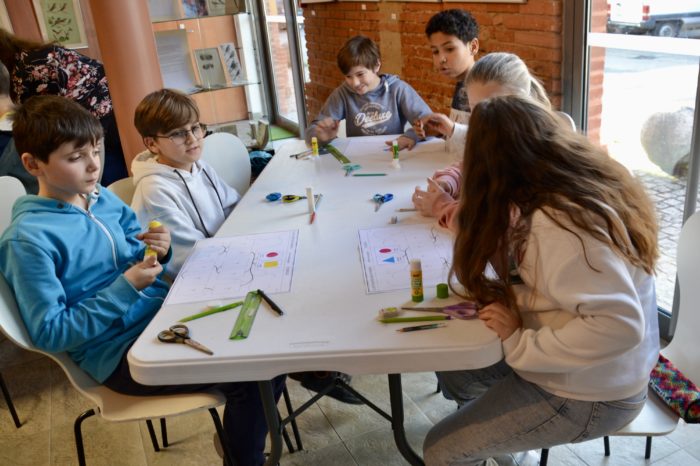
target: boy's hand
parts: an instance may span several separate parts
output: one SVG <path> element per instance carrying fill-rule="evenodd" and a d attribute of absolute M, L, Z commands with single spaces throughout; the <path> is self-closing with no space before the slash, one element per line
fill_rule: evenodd
<path fill-rule="evenodd" d="M 494 302 L 486 306 L 479 311 L 479 318 L 484 322 L 487 327 L 496 332 L 501 340 L 503 341 L 510 337 L 516 330 L 522 327 L 522 321 L 518 313 L 510 309 L 499 303 Z"/>
<path fill-rule="evenodd" d="M 330 118 L 326 118 L 316 123 L 316 136 L 321 143 L 325 144 L 337 137 L 338 130 L 339 126 L 339 121 Z"/>
<path fill-rule="evenodd" d="M 128 269 L 123 273 L 128 282 L 137 290 L 141 290 L 151 285 L 156 279 L 163 269 L 161 265 L 158 261 L 155 256 L 148 256 L 143 261 L 139 262 Z"/>
<path fill-rule="evenodd" d="M 448 137 L 452 135 L 454 131 L 455 123 L 445 115 L 440 113 L 434 113 L 421 118 L 421 121 L 425 129 L 425 132 L 430 135 L 437 134 Z"/>
<path fill-rule="evenodd" d="M 433 206 L 437 198 L 446 193 L 442 185 L 431 178 L 428 178 L 428 187 L 427 191 L 423 190 L 419 187 L 416 187 L 412 198 L 414 204 L 417 209 L 423 216 L 430 217 L 434 216 Z"/>
<path fill-rule="evenodd" d="M 156 252 L 158 260 L 163 259 L 167 254 L 169 250 L 171 242 L 171 237 L 168 229 L 165 226 L 161 225 L 156 227 L 150 227 L 148 231 L 137 235 L 136 237 L 146 243 L 146 245 Z"/>
<path fill-rule="evenodd" d="M 426 138 L 426 130 L 423 123 L 419 118 L 412 123 L 412 126 L 414 131 L 421 140 Z"/>
<path fill-rule="evenodd" d="M 415 146 L 416 142 L 412 139 L 406 136 L 402 135 L 397 140 L 399 150 L 408 149 L 409 151 Z M 391 147 L 393 144 L 393 140 L 388 141 L 384 141 L 386 145 Z"/>

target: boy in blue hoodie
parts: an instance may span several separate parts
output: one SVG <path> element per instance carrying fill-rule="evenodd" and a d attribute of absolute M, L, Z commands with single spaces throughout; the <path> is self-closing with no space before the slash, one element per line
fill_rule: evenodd
<path fill-rule="evenodd" d="M 13 290 L 23 321 L 34 344 L 45 352 L 66 352 L 86 372 L 100 383 L 118 392 L 133 395 L 155 395 L 196 392 L 214 388 L 226 394 L 227 400 L 224 421 L 228 447 L 237 464 L 258 466 L 264 462 L 263 451 L 267 428 L 256 382 L 242 383 L 171 386 L 143 386 L 131 378 L 126 359 L 127 351 L 161 306 L 169 287 L 159 276 L 171 255 L 169 231 L 161 225 L 142 234 L 134 212 L 112 193 L 98 185 L 100 166 L 98 141 L 102 138 L 102 127 L 97 119 L 77 103 L 58 96 L 38 96 L 29 99 L 14 115 L 13 131 L 17 148 L 26 169 L 39 180 L 39 193 L 18 198 L 13 208 L 12 223 L 0 238 L 0 270 Z M 146 244 L 158 254 L 143 260 Z M 272 384 L 281 392 L 284 377 Z"/>
<path fill-rule="evenodd" d="M 348 40 L 338 53 L 337 60 L 338 67 L 345 76 L 345 82 L 331 93 L 318 115 L 306 131 L 306 139 L 309 143 L 312 137 L 317 137 L 320 144 L 326 144 L 337 136 L 339 121 L 346 119 L 346 136 L 364 136 L 402 134 L 398 139 L 399 149 L 412 149 L 418 140 L 416 133 L 411 129 L 404 133 L 404 128 L 407 122 L 414 122 L 432 113 L 430 108 L 409 84 L 399 79 L 396 75 L 378 74 L 381 64 L 380 52 L 375 42 L 367 37 L 358 35 Z M 387 141 L 387 145 L 391 145 L 393 141 Z"/>

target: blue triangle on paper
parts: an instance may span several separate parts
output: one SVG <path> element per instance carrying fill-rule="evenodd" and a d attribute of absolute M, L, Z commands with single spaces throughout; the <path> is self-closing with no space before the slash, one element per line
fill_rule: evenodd
<path fill-rule="evenodd" d="M 396 262 L 396 258 L 394 257 L 389 257 L 391 258 L 384 259 L 383 262 L 394 263 Z"/>

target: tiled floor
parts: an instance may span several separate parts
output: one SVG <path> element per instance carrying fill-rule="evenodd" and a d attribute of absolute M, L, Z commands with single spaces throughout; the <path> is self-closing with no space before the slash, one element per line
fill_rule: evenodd
<path fill-rule="evenodd" d="M 65 466 L 77 464 L 72 427 L 75 416 L 90 407 L 71 386 L 60 369 L 47 359 L 18 349 L 7 340 L 0 343 L 0 368 L 11 392 L 23 426 L 16 430 L 4 402 L 0 399 L 0 465 Z M 291 455 L 285 452 L 281 464 L 304 466 L 383 466 L 407 464 L 396 451 L 388 422 L 367 407 L 342 404 L 325 397 L 298 418 L 305 450 Z M 145 423 L 110 424 L 97 417 L 90 418 L 83 423 L 87 461 L 89 466 L 204 465 L 220 465 L 221 461 L 215 453 L 212 442 L 214 427 L 207 412 L 200 412 L 168 420 L 168 434 L 171 445 L 159 453 L 153 452 Z M 611 438 L 612 457 L 604 458 L 602 440 L 553 448 L 550 453 L 549 465 L 584 466 L 663 465 L 700 466 L 700 425 L 681 424 L 674 433 L 664 438 L 655 438 L 650 463 L 644 460 L 644 438 Z M 433 424 L 456 408 L 435 392 L 435 376 L 431 373 L 405 374 L 403 382 L 408 439 L 417 452 L 427 431 Z M 353 386 L 388 411 L 388 392 L 386 376 L 363 376 L 354 378 Z M 310 394 L 296 382 L 290 380 L 288 384 L 295 405 L 301 404 Z"/>

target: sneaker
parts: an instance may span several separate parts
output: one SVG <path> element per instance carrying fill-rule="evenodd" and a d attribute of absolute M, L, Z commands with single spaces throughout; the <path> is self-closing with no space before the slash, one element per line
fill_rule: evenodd
<path fill-rule="evenodd" d="M 333 384 L 336 376 L 348 384 L 352 378 L 348 375 L 343 373 L 332 371 L 321 372 L 321 371 L 315 372 L 305 372 L 289 374 L 289 377 L 300 382 L 303 387 L 315 392 L 323 391 L 329 384 Z M 336 384 L 326 395 L 344 403 L 351 404 L 363 404 L 362 400 L 356 397 L 351 393 Z"/>

